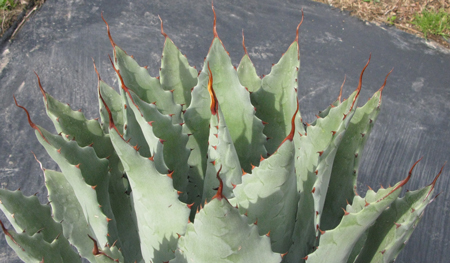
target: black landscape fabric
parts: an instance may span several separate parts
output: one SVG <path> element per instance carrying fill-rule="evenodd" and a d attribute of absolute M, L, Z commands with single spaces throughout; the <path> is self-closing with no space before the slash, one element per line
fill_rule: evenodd
<path fill-rule="evenodd" d="M 305 19 L 300 29 L 301 68 L 298 79 L 300 107 L 304 121 L 313 122 L 316 113 L 325 108 L 337 98 L 342 81 L 347 76 L 344 92 L 344 98 L 357 87 L 360 72 L 371 53 L 372 59 L 364 75 L 360 105 L 368 99 L 382 84 L 387 73 L 394 67 L 383 93 L 382 109 L 365 150 L 359 173 L 359 193 L 364 194 L 368 185 L 377 190 L 380 183 L 386 186 L 404 179 L 414 162 L 423 156 L 406 188 L 413 190 L 431 183 L 443 164 L 450 159 L 450 52 L 427 44 L 424 40 L 390 27 L 378 26 L 361 21 L 326 5 L 310 1 L 237 0 L 233 1 L 215 1 L 218 34 L 229 52 L 234 65 L 238 65 L 244 53 L 241 34 L 244 29 L 247 49 L 259 75 L 268 74 L 272 64 L 277 62 L 295 38 L 295 32 L 303 7 Z M 0 46 L 0 122 L 2 126 L 0 133 L 0 187 L 12 190 L 19 188 L 27 195 L 36 193 L 43 204 L 47 202 L 43 174 L 30 151 L 34 152 L 45 168 L 57 169 L 56 164 L 47 155 L 28 124 L 25 113 L 14 105 L 13 95 L 29 110 L 33 121 L 50 130 L 55 130 L 46 115 L 34 70 L 40 75 L 44 89 L 62 102 L 69 103 L 74 110 L 81 108 L 88 118 L 97 118 L 97 79 L 91 58 L 95 59 L 101 78 L 118 90 L 117 80 L 108 58 L 112 50 L 101 15 L 102 11 L 111 28 L 113 38 L 118 45 L 136 58 L 140 65 L 148 65 L 150 74 L 157 77 L 164 38 L 160 33 L 159 14 L 164 21 L 165 31 L 193 65 L 200 69 L 213 37 L 213 15 L 210 1 L 153 1 L 135 0 L 131 1 L 109 0 L 95 1 L 47 0 L 40 10 L 30 18 L 12 42 L 7 42 Z M 448 262 L 450 237 L 450 193 L 449 186 L 450 168 L 446 168 L 436 187 L 436 193 L 443 192 L 429 207 L 411 239 L 396 261 L 405 263 Z M 0 262 L 21 262 L 6 243 L 4 235 L 0 235 Z M 4 215 L 0 212 L 0 219 L 10 227 Z"/>

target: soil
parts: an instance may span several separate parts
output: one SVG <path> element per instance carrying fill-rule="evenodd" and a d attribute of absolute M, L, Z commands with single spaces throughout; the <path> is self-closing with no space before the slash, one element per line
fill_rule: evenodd
<path fill-rule="evenodd" d="M 0 39 L 5 40 L 9 39 L 13 39 L 17 33 L 23 25 L 28 19 L 46 0 L 13 0 L 13 4 L 7 3 L 5 7 L 0 8 Z"/>
<path fill-rule="evenodd" d="M 414 19 L 416 14 L 420 14 L 424 10 L 436 12 L 443 8 L 446 13 L 450 14 L 450 0 L 372 0 L 369 2 L 365 2 L 362 0 L 314 0 L 316 1 L 328 4 L 336 8 L 350 12 L 351 15 L 356 16 L 363 20 L 370 21 L 375 23 L 392 25 L 409 33 L 424 37 L 424 34 L 421 32 L 419 27 L 411 23 Z M 432 40 L 445 47 L 450 49 L 450 42 L 443 37 L 442 36 L 427 34 L 427 39 Z M 397 18 L 393 21 L 390 21 L 394 15 Z M 450 32 L 445 32 L 449 34 Z"/>

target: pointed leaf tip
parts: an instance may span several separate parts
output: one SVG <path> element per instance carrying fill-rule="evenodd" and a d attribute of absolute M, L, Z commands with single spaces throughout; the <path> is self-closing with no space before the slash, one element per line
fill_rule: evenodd
<path fill-rule="evenodd" d="M 219 38 L 218 33 L 217 35 L 216 24 L 216 15 L 213 2 L 212 0 L 212 10 L 214 15 L 213 30 L 214 38 Z"/>
<path fill-rule="evenodd" d="M 303 7 L 301 10 L 302 14 L 302 18 L 300 22 L 297 27 L 296 31 L 296 35 L 295 42 L 299 43 L 298 42 L 299 34 L 299 29 L 303 21 L 304 17 Z"/>
<path fill-rule="evenodd" d="M 44 136 L 41 131 L 37 126 L 37 125 L 32 122 L 28 110 L 24 107 L 18 104 L 16 99 L 14 95 L 13 96 L 16 106 L 24 110 L 26 113 L 29 125 L 34 129 L 38 131 L 41 136 L 46 142 L 50 144 L 50 143 Z"/>
<path fill-rule="evenodd" d="M 245 53 L 248 57 L 249 55 L 246 48 L 245 44 L 245 40 L 244 31 L 242 28 L 242 43 L 244 50 Z"/>
<path fill-rule="evenodd" d="M 163 22 L 160 16 L 158 14 L 158 17 L 161 23 L 161 33 L 166 39 L 168 37 L 166 33 L 164 31 L 163 26 Z"/>
<path fill-rule="evenodd" d="M 98 71 L 96 66 L 94 58 L 91 58 L 93 62 L 94 69 L 98 78 L 98 81 L 102 80 L 101 79 Z"/>
<path fill-rule="evenodd" d="M 383 200 L 389 196 L 391 194 L 401 187 L 405 185 L 409 180 L 411 178 L 412 172 L 415 167 L 423 158 L 423 155 L 419 160 L 414 163 L 410 169 L 409 173 L 408 171 L 408 176 L 403 180 L 400 182 L 398 186 L 393 189 L 386 195 L 377 201 L 378 202 Z"/>
<path fill-rule="evenodd" d="M 341 99 L 344 85 L 346 81 L 346 75 L 344 75 L 344 79 L 342 84 L 340 88 L 340 92 L 338 97 L 338 101 L 341 102 Z"/>
<path fill-rule="evenodd" d="M 41 84 L 40 78 L 36 72 L 34 71 L 33 71 L 36 76 L 38 81 L 38 85 L 40 89 L 41 93 L 42 93 L 45 100 L 46 101 L 47 101 L 46 94 L 46 92 L 43 88 Z"/>
<path fill-rule="evenodd" d="M 222 169 L 222 164 L 218 171 L 216 175 L 217 179 L 218 179 L 220 184 L 217 191 L 216 195 L 215 195 L 210 199 L 212 200 L 216 198 L 220 201 L 223 198 L 227 199 L 223 195 L 223 182 L 219 175 Z"/>
<path fill-rule="evenodd" d="M 369 58 L 366 64 L 361 72 L 359 80 L 359 82 L 358 86 L 356 90 L 357 94 L 356 95 L 353 99 L 352 104 L 348 113 L 346 114 L 344 114 L 344 119 L 346 118 L 353 108 L 357 99 L 359 96 L 362 86 L 362 81 L 363 75 L 365 71 L 368 66 L 371 59 L 371 54 L 370 52 Z"/>
<path fill-rule="evenodd" d="M 441 168 L 439 172 L 433 181 L 431 185 L 432 185 L 432 188 L 434 188 L 438 178 L 439 178 L 442 172 L 444 167 L 445 167 L 447 162 L 445 162 L 443 166 Z"/>
<path fill-rule="evenodd" d="M 382 92 L 386 85 L 388 76 L 391 74 L 394 68 L 392 68 L 390 72 L 386 75 L 383 85 L 380 87 L 379 92 L 380 92 L 380 96 L 378 106 L 380 106 L 381 102 L 381 100 Z"/>
<path fill-rule="evenodd" d="M 34 152 L 32 150 L 31 152 L 33 155 L 35 159 L 39 164 L 41 170 L 45 172 L 45 169 L 45 167 L 44 169 L 42 163 L 38 160 Z M 44 177 L 45 175 L 45 174 L 44 172 Z"/>
<path fill-rule="evenodd" d="M 111 44 L 114 50 L 114 57 L 116 57 L 115 51 L 115 47 L 116 45 L 112 38 L 110 31 L 110 29 L 109 25 L 106 21 L 103 16 L 103 11 L 101 14 L 102 21 L 103 20 L 106 25 L 107 29 L 107 33 Z"/>
<path fill-rule="evenodd" d="M 440 176 L 442 172 L 444 167 L 445 167 L 447 162 L 445 162 L 443 166 L 441 168 L 439 172 L 436 176 L 433 181 L 430 185 L 432 186 L 427 195 L 425 199 L 427 199 L 430 194 L 433 190 L 437 181 Z M 436 198 L 439 194 L 435 197 Z"/>

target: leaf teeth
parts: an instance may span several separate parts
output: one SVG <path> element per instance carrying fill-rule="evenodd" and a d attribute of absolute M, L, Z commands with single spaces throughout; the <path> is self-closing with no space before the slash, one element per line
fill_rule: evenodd
<path fill-rule="evenodd" d="M 319 228 L 318 229 L 322 236 L 323 235 L 324 235 L 326 231 L 324 231 Z"/>
<path fill-rule="evenodd" d="M 351 213 L 347 212 L 343 207 L 342 209 L 344 212 L 344 216 L 348 215 Z"/>

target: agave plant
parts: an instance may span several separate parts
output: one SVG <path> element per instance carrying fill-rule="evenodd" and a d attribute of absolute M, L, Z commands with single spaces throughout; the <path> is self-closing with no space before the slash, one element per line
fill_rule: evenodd
<path fill-rule="evenodd" d="M 19 191 L 0 190 L 0 207 L 15 229 L 8 229 L 0 222 L 8 243 L 25 262 L 81 262 L 80 256 L 91 262 L 380 262 L 393 262 L 419 221 L 426 207 L 433 199 L 434 186 L 442 170 L 430 185 L 399 197 L 403 187 L 409 180 L 416 162 L 404 180 L 386 189 L 369 190 L 364 198 L 357 194 L 356 183 L 362 151 L 377 118 L 387 77 L 381 87 L 363 107 L 357 107 L 364 72 L 371 58 L 362 70 L 357 89 L 344 101 L 340 96 L 311 123 L 303 123 L 299 110 L 297 94 L 297 79 L 300 63 L 298 37 L 299 23 L 295 40 L 267 76 L 258 77 L 243 42 L 245 54 L 237 68 L 233 67 L 230 58 L 217 33 L 214 12 L 214 37 L 201 72 L 192 67 L 164 31 L 161 20 L 161 32 L 165 39 L 159 77 L 153 77 L 113 41 L 106 21 L 107 30 L 114 52 L 111 62 L 120 82 L 120 94 L 98 77 L 98 92 L 101 120 L 87 120 L 83 114 L 58 101 L 44 90 L 37 76 L 47 113 L 59 134 L 53 134 L 33 123 L 26 109 L 15 101 L 17 106 L 24 109 L 38 140 L 60 167 L 61 172 L 43 169 L 50 204 L 42 206 L 35 196 L 26 197 Z"/>

